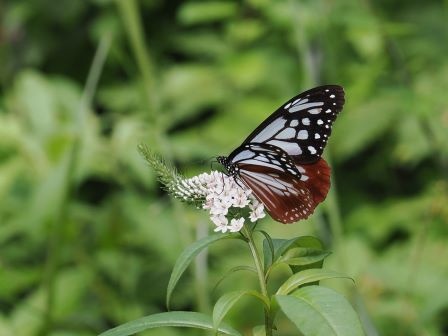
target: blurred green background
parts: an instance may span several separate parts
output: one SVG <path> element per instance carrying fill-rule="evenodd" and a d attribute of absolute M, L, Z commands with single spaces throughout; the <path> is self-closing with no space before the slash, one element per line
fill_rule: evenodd
<path fill-rule="evenodd" d="M 331 163 L 333 188 L 327 200 L 310 220 L 287 226 L 265 219 L 262 224 L 273 237 L 318 236 L 333 253 L 324 267 L 349 274 L 357 284 L 337 280 L 327 283 L 346 295 L 359 313 L 368 335 L 448 335 L 448 14 L 448 1 L 262 0 L 232 1 L 93 0 L 87 1 L 13 0 L 0 5 L 0 335 L 93 335 L 129 320 L 165 310 L 164 298 L 171 267 L 184 247 L 213 229 L 206 213 L 168 199 L 135 148 L 143 142 L 175 164 L 187 176 L 210 170 L 210 157 L 228 154 L 266 117 L 291 96 L 319 84 L 339 84 L 345 86 L 347 102 L 335 125 L 325 156 Z M 251 263 L 247 247 L 234 242 L 222 242 L 210 249 L 184 277 L 174 295 L 173 309 L 207 311 L 224 291 L 258 286 L 254 275 L 242 272 L 231 275 L 215 289 L 216 282 L 234 266 Z M 262 309 L 249 299 L 237 306 L 227 321 L 249 335 L 251 326 L 262 323 Z M 161 329 L 143 335 L 203 335 L 197 330 Z M 280 318 L 281 335 L 297 335 L 291 324 Z"/>

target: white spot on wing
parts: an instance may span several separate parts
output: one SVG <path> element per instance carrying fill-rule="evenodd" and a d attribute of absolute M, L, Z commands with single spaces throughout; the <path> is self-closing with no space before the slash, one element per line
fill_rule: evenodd
<path fill-rule="evenodd" d="M 270 144 L 278 147 L 282 149 L 290 155 L 298 155 L 302 154 L 302 151 L 300 147 L 297 143 L 284 141 L 276 140 L 272 140 L 268 142 Z"/>
<path fill-rule="evenodd" d="M 310 109 L 307 111 L 311 114 L 319 114 L 322 110 L 322 108 L 312 108 L 314 109 Z"/>
<path fill-rule="evenodd" d="M 290 124 L 291 127 L 295 127 L 299 125 L 299 121 L 296 119 L 295 119 L 291 121 Z"/>
<path fill-rule="evenodd" d="M 330 98 L 335 98 L 335 96 L 336 95 L 332 94 L 331 93 Z"/>
<path fill-rule="evenodd" d="M 300 98 L 297 99 L 292 102 L 293 107 L 294 106 L 299 104 L 303 104 L 308 102 L 309 100 L 307 99 L 303 99 L 303 100 Z"/>
<path fill-rule="evenodd" d="M 251 142 L 263 142 L 272 137 L 281 129 L 284 128 L 286 121 L 284 118 L 277 118 L 270 124 L 266 127 L 258 134 L 252 139 L 251 138 Z"/>
<path fill-rule="evenodd" d="M 320 118 L 317 122 L 318 125 L 322 125 L 323 123 L 323 122 Z"/>
<path fill-rule="evenodd" d="M 257 158 L 257 160 L 264 162 L 268 162 L 269 164 L 270 160 L 266 157 L 259 155 Z"/>
<path fill-rule="evenodd" d="M 302 174 L 306 172 L 306 170 L 301 166 L 296 166 L 297 170 L 301 173 L 302 173 Z"/>
<path fill-rule="evenodd" d="M 289 109 L 288 111 L 291 113 L 297 112 L 302 110 L 309 109 L 316 107 L 322 106 L 325 103 L 321 102 L 305 103 L 305 99 L 302 103 L 294 105 L 290 108 Z M 307 99 L 306 101 L 308 101 Z"/>
<path fill-rule="evenodd" d="M 315 133 L 315 139 L 319 139 L 320 137 L 321 136 L 317 133 Z"/>
<path fill-rule="evenodd" d="M 251 164 L 259 166 L 268 167 L 281 171 L 282 171 L 282 169 L 279 162 L 277 161 L 263 162 L 259 161 L 258 158 L 256 159 L 251 159 L 243 161 L 244 164 Z M 244 165 L 240 166 L 243 167 L 243 166 Z"/>
<path fill-rule="evenodd" d="M 312 146 L 308 146 L 308 150 L 309 150 L 311 154 L 315 154 L 317 152 L 315 148 Z"/>
<path fill-rule="evenodd" d="M 285 139 L 294 138 L 296 132 L 294 128 L 287 128 L 285 129 L 275 136 L 276 139 Z"/>
<path fill-rule="evenodd" d="M 300 130 L 297 135 L 297 139 L 307 139 L 308 137 L 308 132 L 305 130 Z"/>
<path fill-rule="evenodd" d="M 302 121 L 303 125 L 307 126 L 310 125 L 310 119 L 308 118 L 303 118 Z"/>
<path fill-rule="evenodd" d="M 256 156 L 253 151 L 249 150 L 243 150 L 235 156 L 232 160 L 234 162 L 241 161 L 239 160 L 244 160 L 255 157 Z"/>

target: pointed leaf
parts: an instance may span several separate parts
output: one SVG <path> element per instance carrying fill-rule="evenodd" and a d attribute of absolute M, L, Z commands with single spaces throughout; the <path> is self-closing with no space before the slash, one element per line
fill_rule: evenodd
<path fill-rule="evenodd" d="M 171 312 L 168 312 L 157 314 L 147 316 L 124 324 L 100 334 L 99 336 L 125 336 L 134 334 L 151 328 L 170 327 L 185 327 L 203 329 L 214 331 L 214 329 L 211 317 L 204 314 L 194 312 L 175 311 Z M 240 336 L 241 334 L 230 326 L 222 325 L 217 330 L 222 334 Z"/>
<path fill-rule="evenodd" d="M 168 308 L 172 293 L 178 281 L 186 269 L 192 261 L 203 249 L 207 247 L 211 244 L 219 240 L 226 239 L 240 239 L 238 235 L 231 235 L 215 234 L 206 237 L 200 240 L 195 242 L 186 248 L 181 254 L 177 260 L 171 274 L 167 289 L 166 304 Z"/>
<path fill-rule="evenodd" d="M 236 291 L 228 293 L 222 296 L 216 303 L 214 307 L 213 314 L 213 322 L 215 327 L 219 326 L 222 320 L 228 312 L 234 305 L 235 303 L 239 301 L 242 296 L 248 295 L 252 296 L 260 300 L 265 306 L 267 308 L 269 307 L 269 303 L 268 299 L 259 293 L 255 291 L 247 291 L 243 290 L 241 291 Z"/>
<path fill-rule="evenodd" d="M 292 248 L 287 251 L 284 256 L 280 258 L 278 262 L 285 263 L 290 265 L 299 266 L 304 266 L 317 263 L 324 260 L 327 256 L 331 254 L 330 252 L 312 248 Z"/>
<path fill-rule="evenodd" d="M 308 269 L 292 275 L 289 279 L 286 280 L 283 284 L 277 291 L 276 295 L 288 295 L 292 291 L 298 287 L 305 284 L 314 282 L 326 279 L 335 278 L 350 278 L 346 275 L 331 271 L 328 271 L 320 269 Z"/>
<path fill-rule="evenodd" d="M 303 247 L 310 248 L 317 250 L 322 250 L 323 252 L 323 245 L 320 240 L 314 237 L 308 236 L 304 236 L 298 243 L 299 247 Z M 290 267 L 293 273 L 297 273 L 307 269 L 320 268 L 322 268 L 323 264 L 323 259 L 320 259 L 313 263 L 298 265 L 289 264 Z"/>
<path fill-rule="evenodd" d="M 266 269 L 269 265 L 270 266 L 274 259 L 275 248 L 274 247 L 273 241 L 269 234 L 266 231 L 262 230 L 257 231 L 264 235 L 265 239 L 263 242 L 264 268 Z M 269 257 L 266 256 L 269 255 Z"/>
<path fill-rule="evenodd" d="M 364 335 L 358 316 L 346 299 L 340 294 L 328 288 L 317 286 L 309 286 L 297 290 L 293 295 L 287 296 L 276 295 L 275 298 L 280 308 L 285 314 L 296 326 L 304 336 L 360 336 Z"/>
<path fill-rule="evenodd" d="M 285 239 L 272 239 L 270 242 L 265 239 L 263 242 L 264 262 L 264 265 L 266 269 L 271 265 L 275 263 L 279 258 L 291 248 L 300 247 L 305 247 L 317 249 L 322 249 L 323 247 L 321 242 L 317 238 L 310 236 L 303 236 L 287 240 Z M 273 259 L 272 258 L 271 248 L 271 244 L 274 248 Z"/>
<path fill-rule="evenodd" d="M 248 271 L 252 273 L 254 273 L 255 277 L 257 274 L 257 272 L 255 268 L 254 267 L 246 266 L 238 266 L 234 267 L 228 271 L 218 280 L 213 289 L 214 292 L 222 282 L 228 277 L 232 274 L 237 272 L 240 271 Z"/>

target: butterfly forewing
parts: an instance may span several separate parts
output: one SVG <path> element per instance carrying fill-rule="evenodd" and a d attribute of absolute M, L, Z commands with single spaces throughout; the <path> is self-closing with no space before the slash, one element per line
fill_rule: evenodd
<path fill-rule="evenodd" d="M 331 133 L 332 124 L 341 110 L 345 101 L 343 88 L 336 85 L 326 85 L 306 91 L 294 97 L 280 107 L 248 136 L 242 144 L 255 143 L 261 143 L 270 144 L 279 147 L 291 156 L 303 163 L 315 162 L 321 155 Z"/>
<path fill-rule="evenodd" d="M 236 173 L 242 165 L 255 165 L 263 169 L 271 169 L 278 172 L 286 171 L 287 173 L 295 175 L 296 173 L 300 179 L 300 174 L 295 164 L 285 151 L 273 145 L 257 143 L 252 143 L 250 144 L 242 145 L 238 151 L 234 151 L 227 159 L 228 164 L 226 168 L 231 171 L 236 169 Z"/>

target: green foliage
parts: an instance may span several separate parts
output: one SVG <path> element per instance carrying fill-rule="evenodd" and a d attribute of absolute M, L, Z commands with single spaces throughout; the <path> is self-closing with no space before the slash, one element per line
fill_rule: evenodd
<path fill-rule="evenodd" d="M 339 294 L 328 288 L 317 286 L 311 286 L 302 288 L 296 291 L 293 296 L 284 296 L 280 295 L 275 298 L 284 313 L 297 327 L 303 335 L 340 335 L 348 336 L 353 335 L 355 336 L 364 335 L 361 325 L 356 315 L 347 301 Z"/>
<path fill-rule="evenodd" d="M 171 274 L 170 280 L 168 284 L 166 302 L 167 307 L 171 306 L 170 305 L 170 299 L 173 291 L 177 283 L 184 272 L 188 266 L 192 261 L 202 250 L 206 248 L 211 244 L 219 240 L 232 238 L 237 240 L 238 236 L 231 236 L 219 234 L 213 234 L 215 235 L 210 235 L 192 244 L 186 248 L 178 258 Z"/>
<path fill-rule="evenodd" d="M 207 235 L 208 221 L 205 214 L 170 201 L 160 189 L 155 175 L 136 150 L 140 142 L 173 161 L 186 176 L 209 170 L 208 158 L 231 151 L 274 109 L 298 92 L 320 83 L 342 84 L 346 90 L 347 104 L 336 122 L 325 156 L 332 161 L 332 189 L 330 195 L 311 220 L 286 227 L 265 219 L 261 229 L 285 240 L 264 243 L 264 265 L 277 272 L 270 273 L 273 288 L 284 281 L 289 267 L 296 271 L 320 267 L 318 257 L 313 264 L 289 266 L 278 258 L 280 247 L 295 236 L 319 235 L 325 243 L 321 251 L 333 251 L 326 259 L 324 270 L 332 269 L 354 278 L 355 288 L 347 281 L 330 282 L 355 305 L 368 335 L 443 335 L 447 327 L 448 296 L 446 292 L 448 219 L 448 106 L 445 93 L 448 82 L 446 3 L 435 1 L 380 2 L 328 1 L 142 1 L 132 0 L 98 1 L 39 1 L 14 0 L 2 4 L 0 14 L 0 240 L 0 335 L 95 335 L 114 326 L 165 310 L 165 290 L 173 264 L 185 246 Z M 233 272 L 212 292 L 220 277 L 246 258 L 239 247 L 223 241 L 198 258 L 190 276 L 179 282 L 172 304 L 177 310 L 198 310 L 211 315 L 211 305 L 224 293 L 257 286 L 253 272 Z M 243 298 L 224 318 L 241 330 L 262 324 L 261 312 L 250 310 Z M 303 245 L 293 248 L 291 259 L 316 257 L 314 245 Z M 189 329 L 144 332 L 144 335 L 198 335 Z M 292 326 L 280 320 L 282 331 Z M 284 335 L 297 335 L 293 328 Z"/>
<path fill-rule="evenodd" d="M 176 262 L 168 285 L 167 302 L 168 307 L 173 290 L 181 276 L 197 254 L 214 243 L 225 238 L 239 238 L 247 243 L 253 257 L 257 275 L 260 282 L 260 291 L 252 290 L 242 290 L 229 292 L 220 297 L 214 305 L 212 317 L 213 327 L 210 322 L 210 318 L 203 314 L 179 311 L 150 315 L 134 321 L 129 322 L 105 332 L 100 336 L 123 336 L 132 335 L 138 332 L 153 328 L 170 327 L 189 327 L 214 330 L 217 335 L 221 334 L 242 335 L 222 322 L 231 309 L 245 296 L 253 296 L 263 308 L 265 317 L 264 331 L 257 331 L 258 325 L 254 329 L 254 335 L 262 334 L 272 336 L 274 330 L 282 332 L 275 326 L 280 310 L 293 322 L 304 336 L 319 335 L 349 335 L 360 336 L 364 335 L 361 325 L 355 312 L 344 297 L 330 289 L 314 286 L 298 288 L 321 280 L 346 277 L 336 272 L 326 271 L 319 268 L 312 268 L 300 271 L 291 269 L 294 273 L 277 290 L 275 295 L 270 295 L 267 291 L 268 273 L 272 271 L 269 267 L 262 267 L 260 251 L 252 236 L 258 231 L 254 225 L 251 229 L 247 224 L 238 234 L 214 235 L 204 238 L 187 247 L 181 254 Z M 310 237 L 299 237 L 288 241 L 275 239 L 277 247 L 276 254 L 270 254 L 272 252 L 264 248 L 264 253 L 278 256 L 272 259 L 272 266 L 279 260 L 287 259 L 286 255 L 295 250 L 300 243 L 320 243 L 317 239 Z M 272 238 L 267 233 L 262 245 L 274 246 Z"/>
<path fill-rule="evenodd" d="M 214 330 L 212 322 L 210 318 L 204 314 L 192 312 L 168 312 L 164 313 L 156 314 L 133 321 L 130 322 L 100 334 L 100 336 L 123 336 L 132 335 L 138 332 L 153 328 L 170 327 L 185 327 L 209 330 Z M 223 324 L 217 329 L 220 334 L 238 336 L 242 335 L 232 328 Z"/>

